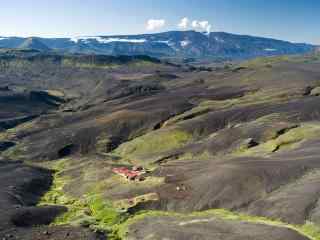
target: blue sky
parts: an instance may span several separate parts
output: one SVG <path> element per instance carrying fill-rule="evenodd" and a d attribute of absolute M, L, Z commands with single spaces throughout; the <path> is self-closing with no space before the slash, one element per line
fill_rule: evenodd
<path fill-rule="evenodd" d="M 320 44 L 320 1 L 316 0 L 32 0 L 11 0 L 1 2 L 0 15 L 0 36 L 46 36 L 50 37 L 96 35 L 127 34 L 133 34 L 151 32 L 159 32 L 178 29 L 178 24 L 182 18 L 188 18 L 187 28 L 180 29 L 192 29 L 192 21 L 198 21 L 193 24 L 200 31 L 200 21 L 205 28 L 211 27 L 211 31 L 221 31 L 270 37 L 298 42 L 307 42 Z M 152 26 L 147 29 L 148 20 L 155 20 L 150 22 Z"/>

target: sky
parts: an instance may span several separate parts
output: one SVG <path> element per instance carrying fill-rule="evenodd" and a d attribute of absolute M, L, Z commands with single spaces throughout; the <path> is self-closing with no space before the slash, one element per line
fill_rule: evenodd
<path fill-rule="evenodd" d="M 304 42 L 320 44 L 320 1 L 316 0 L 31 0 L 2 0 L 0 7 L 0 36 L 26 36 L 59 37 L 106 35 L 121 35 L 160 32 L 171 30 L 187 30 L 192 29 L 200 31 L 219 31 L 268 37 L 296 42 Z"/>

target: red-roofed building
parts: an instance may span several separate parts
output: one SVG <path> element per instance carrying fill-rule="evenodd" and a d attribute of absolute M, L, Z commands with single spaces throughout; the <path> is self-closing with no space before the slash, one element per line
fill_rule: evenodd
<path fill-rule="evenodd" d="M 144 179 L 140 176 L 142 175 L 146 172 L 145 171 L 143 168 L 139 168 L 135 167 L 132 169 L 140 169 L 138 170 L 131 170 L 125 167 L 120 167 L 118 168 L 113 168 L 113 170 L 112 171 L 117 174 L 126 178 L 127 179 L 132 181 L 137 180 L 142 180 Z"/>

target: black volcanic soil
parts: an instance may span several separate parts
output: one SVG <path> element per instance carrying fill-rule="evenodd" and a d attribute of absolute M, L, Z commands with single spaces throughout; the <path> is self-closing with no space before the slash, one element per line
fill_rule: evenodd
<path fill-rule="evenodd" d="M 281 240 L 285 239 L 300 240 L 307 240 L 308 238 L 302 236 L 289 229 L 260 225 L 262 224 L 253 224 L 241 222 L 228 221 L 211 218 L 203 218 L 195 217 L 187 219 L 180 219 L 180 221 L 171 217 L 149 217 L 130 226 L 128 239 L 136 240 L 149 239 L 159 240 L 162 239 L 194 239 L 213 240 L 211 239 L 220 240 L 245 240 L 249 239 L 260 240 Z"/>
<path fill-rule="evenodd" d="M 287 226 L 301 225 L 312 221 L 314 229 L 320 226 L 320 163 L 319 159 L 320 135 L 320 98 L 315 93 L 320 84 L 320 61 L 318 56 L 280 57 L 254 60 L 234 67 L 213 69 L 209 71 L 164 63 L 148 58 L 100 58 L 91 60 L 90 56 L 70 56 L 46 55 L 34 52 L 0 57 L 0 105 L 0 236 L 4 239 L 101 239 L 106 237 L 78 225 L 72 219 L 64 225 L 51 225 L 57 217 L 68 211 L 70 205 L 58 200 L 51 206 L 39 205 L 39 201 L 45 193 L 55 190 L 55 180 L 65 181 L 58 194 L 85 203 L 92 194 L 116 209 L 118 204 L 134 198 L 135 206 L 125 206 L 128 216 L 141 215 L 141 210 L 148 212 L 159 211 L 157 216 L 151 217 L 147 215 L 130 224 L 124 238 L 120 231 L 114 233 L 125 239 L 267 239 L 303 240 L 312 238 L 287 227 L 236 219 L 224 219 L 215 215 L 197 215 L 213 209 L 225 209 L 235 213 L 241 213 L 280 221 Z M 112 172 L 114 167 L 140 165 L 150 170 L 142 182 L 129 182 Z M 54 171 L 49 169 L 57 163 L 63 163 L 63 167 Z M 95 221 L 99 221 L 106 225 L 111 224 L 96 217 Z M 120 219 L 119 226 L 126 223 L 126 219 Z M 95 217 L 92 208 L 90 217 Z"/>
<path fill-rule="evenodd" d="M 69 227 L 51 227 L 43 226 L 50 224 L 56 216 L 65 212 L 66 208 L 62 206 L 51 206 L 33 207 L 38 201 L 40 196 L 49 189 L 52 178 L 52 173 L 45 169 L 29 166 L 20 162 L 5 161 L 1 159 L 0 164 L 0 235 L 1 239 L 33 239 L 50 239 L 54 240 L 63 239 L 101 239 L 100 237 L 92 233 L 86 229 Z"/>

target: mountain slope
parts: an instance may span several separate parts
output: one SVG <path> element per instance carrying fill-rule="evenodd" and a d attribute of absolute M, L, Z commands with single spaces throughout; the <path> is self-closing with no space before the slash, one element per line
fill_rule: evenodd
<path fill-rule="evenodd" d="M 86 37 L 64 38 L 33 38 L 31 42 L 36 42 L 37 50 L 40 44 L 43 51 L 44 45 L 51 49 L 63 52 L 75 53 L 94 54 L 119 55 L 146 55 L 163 58 L 184 58 L 207 59 L 227 58 L 234 59 L 241 59 L 252 58 L 258 56 L 270 56 L 288 54 L 300 54 L 313 51 L 315 47 L 308 44 L 299 44 L 272 39 L 242 35 L 238 35 L 222 32 L 212 32 L 209 35 L 194 31 L 172 31 L 163 33 L 120 36 L 100 36 Z M 0 37 L 0 48 L 15 48 L 24 44 L 29 45 L 25 38 L 10 38 Z"/>
<path fill-rule="evenodd" d="M 19 48 L 24 49 L 31 49 L 41 51 L 50 51 L 50 48 L 48 47 L 42 42 L 36 38 L 30 37 L 31 38 L 27 38 L 19 47 Z"/>

